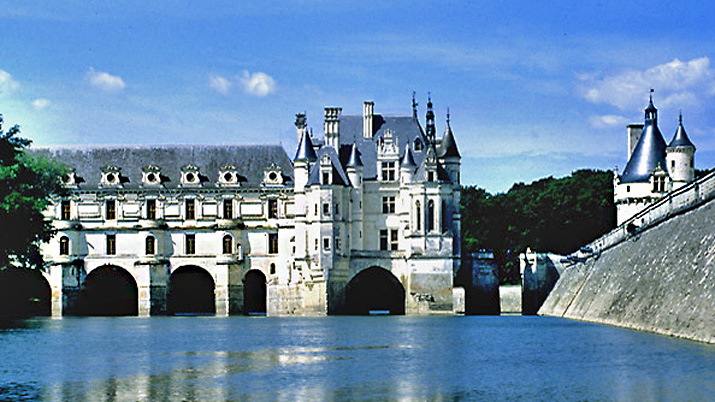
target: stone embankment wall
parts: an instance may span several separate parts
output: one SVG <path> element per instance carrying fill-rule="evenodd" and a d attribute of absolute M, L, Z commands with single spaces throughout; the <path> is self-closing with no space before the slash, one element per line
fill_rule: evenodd
<path fill-rule="evenodd" d="M 585 261 L 573 265 L 562 272 L 560 278 L 539 311 L 541 315 L 559 316 L 653 332 L 715 344 L 715 200 L 715 175 L 711 174 L 673 193 L 637 215 L 613 231 L 589 245 L 591 252 Z M 625 227 L 631 222 L 638 228 L 629 232 Z"/>

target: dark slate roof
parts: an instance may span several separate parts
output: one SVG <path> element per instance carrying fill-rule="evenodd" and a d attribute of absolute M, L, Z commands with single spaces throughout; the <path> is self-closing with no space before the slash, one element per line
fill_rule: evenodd
<path fill-rule="evenodd" d="M 166 188 L 177 188 L 180 183 L 181 167 L 187 164 L 193 164 L 199 167 L 204 188 L 213 188 L 218 180 L 219 169 L 226 164 L 232 164 L 236 166 L 243 187 L 258 187 L 264 179 L 264 170 L 273 163 L 278 166 L 287 180 L 292 180 L 292 163 L 282 146 L 277 144 L 259 145 L 170 145 L 137 145 L 57 147 L 32 147 L 29 152 L 49 156 L 75 169 L 76 175 L 83 182 L 79 183 L 81 189 L 98 189 L 100 181 L 102 168 L 108 165 L 113 165 L 121 168 L 121 176 L 129 180 L 123 183 L 125 188 L 138 188 L 141 184 L 143 168 L 151 164 L 160 166 L 162 176 L 169 179 L 163 183 Z"/>
<path fill-rule="evenodd" d="M 664 140 L 655 120 L 647 120 L 643 133 L 632 154 L 620 178 L 621 183 L 648 182 L 651 174 L 659 165 L 664 169 L 667 167 L 665 157 L 665 151 L 666 145 Z"/>
<path fill-rule="evenodd" d="M 317 151 L 318 161 L 312 165 L 309 175 L 307 186 L 318 184 L 320 184 L 320 161 L 326 153 L 330 159 L 332 167 L 332 184 L 343 185 L 348 185 L 350 182 L 340 163 L 340 158 L 336 151 L 331 147 L 323 147 Z"/>
<path fill-rule="evenodd" d="M 438 152 L 439 157 L 443 158 L 450 157 L 455 157 L 460 158 L 461 156 L 458 150 L 452 131 L 448 121 L 446 131 L 440 145 L 439 154 Z"/>
<path fill-rule="evenodd" d="M 686 133 L 682 123 L 682 116 L 681 114 L 678 127 L 671 142 L 668 144 L 668 148 L 672 148 L 680 146 L 686 147 L 690 147 L 695 148 L 694 144 L 690 141 Z"/>
<path fill-rule="evenodd" d="M 361 115 L 352 116 L 348 115 L 340 116 L 340 156 L 349 155 L 353 143 L 357 145 L 364 166 L 363 177 L 368 180 L 377 178 L 377 148 L 376 143 L 378 139 L 384 136 L 385 130 L 392 130 L 400 152 L 400 159 L 404 156 L 405 144 L 411 144 L 418 138 L 426 145 L 426 139 L 418 121 L 411 116 L 386 116 L 375 114 L 373 120 L 373 130 L 374 134 L 372 139 L 363 138 L 363 120 Z M 424 157 L 424 146 L 422 151 L 412 152 L 416 165 L 420 165 Z M 347 157 L 343 160 L 348 161 Z"/>
<path fill-rule="evenodd" d="M 309 133 L 306 129 L 302 136 L 295 156 L 294 161 L 304 160 L 310 162 L 314 162 L 317 158 Z"/>

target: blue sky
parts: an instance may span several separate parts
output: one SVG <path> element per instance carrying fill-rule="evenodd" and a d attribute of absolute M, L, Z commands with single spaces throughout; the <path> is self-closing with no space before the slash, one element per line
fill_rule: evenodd
<path fill-rule="evenodd" d="M 307 111 L 309 126 L 321 133 L 323 106 L 343 106 L 343 114 L 361 114 L 363 100 L 373 100 L 378 114 L 411 114 L 411 93 L 416 90 L 420 116 L 424 116 L 427 93 L 431 91 L 440 133 L 449 106 L 451 122 L 462 156 L 462 182 L 496 192 L 507 191 L 514 182 L 528 182 L 546 176 L 562 176 L 580 168 L 612 169 L 626 164 L 626 124 L 641 122 L 651 86 L 662 132 L 669 142 L 676 128 L 680 109 L 686 130 L 697 147 L 696 168 L 715 167 L 715 23 L 715 5 L 705 1 L 653 1 L 640 5 L 619 1 L 486 2 L 466 1 L 254 1 L 111 1 L 0 1 L 0 111 L 8 124 L 20 124 L 24 134 L 37 144 L 282 143 L 291 157 L 297 140 L 293 123 L 295 113 Z"/>

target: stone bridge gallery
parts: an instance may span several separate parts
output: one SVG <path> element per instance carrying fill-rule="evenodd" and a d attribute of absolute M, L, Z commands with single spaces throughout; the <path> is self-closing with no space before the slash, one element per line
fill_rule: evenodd
<path fill-rule="evenodd" d="M 390 116 L 374 113 L 374 102 L 364 102 L 362 115 L 342 115 L 342 108 L 325 108 L 322 137 L 311 133 L 304 113 L 296 115 L 297 150 L 292 161 L 280 145 L 186 145 L 59 147 L 35 148 L 31 152 L 47 155 L 71 167 L 71 173 L 63 179 L 70 195 L 55 199 L 47 213 L 58 233 L 43 249 L 47 272 L 35 278 L 44 295 L 37 299 L 53 316 L 72 315 L 257 314 L 279 315 L 342 314 L 432 314 L 453 312 L 453 278 L 460 265 L 460 156 L 447 114 L 442 136 L 438 136 L 431 100 L 421 124 L 414 101 L 412 115 Z"/>

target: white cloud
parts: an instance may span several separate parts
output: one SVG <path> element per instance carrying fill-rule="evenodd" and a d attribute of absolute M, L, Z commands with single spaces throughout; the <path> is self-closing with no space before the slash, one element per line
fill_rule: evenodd
<path fill-rule="evenodd" d="M 243 70 L 243 76 L 238 78 L 245 92 L 252 95 L 263 97 L 275 91 L 276 85 L 274 79 L 268 75 L 262 72 L 255 72 L 251 75 L 247 70 Z"/>
<path fill-rule="evenodd" d="M 591 116 L 589 120 L 592 126 L 598 128 L 607 128 L 624 126 L 628 123 L 628 119 L 622 116 L 614 115 L 602 115 L 600 116 Z"/>
<path fill-rule="evenodd" d="M 19 83 L 13 79 L 11 75 L 7 72 L 3 70 L 0 70 L 0 95 L 11 93 L 19 87 Z"/>
<path fill-rule="evenodd" d="M 102 90 L 110 92 L 119 92 L 123 90 L 126 86 L 124 82 L 121 77 L 112 75 L 106 72 L 95 71 L 93 67 L 90 67 L 87 76 L 91 84 L 95 87 Z"/>
<path fill-rule="evenodd" d="M 41 110 L 46 108 L 51 105 L 51 101 L 47 99 L 41 98 L 33 100 L 32 102 L 32 106 L 37 110 Z"/>
<path fill-rule="evenodd" d="M 708 95 L 715 91 L 715 70 L 710 68 L 708 56 L 683 62 L 677 58 L 667 63 L 655 66 L 644 71 L 632 70 L 599 79 L 582 75 L 578 78 L 584 83 L 582 89 L 584 98 L 593 103 L 603 103 L 615 106 L 621 110 L 630 110 L 644 108 L 649 88 L 654 88 L 658 106 L 669 107 L 695 106 Z"/>
<path fill-rule="evenodd" d="M 213 89 L 222 94 L 227 94 L 231 88 L 232 84 L 229 80 L 221 76 L 213 75 L 209 76 L 210 81 L 210 85 Z"/>

